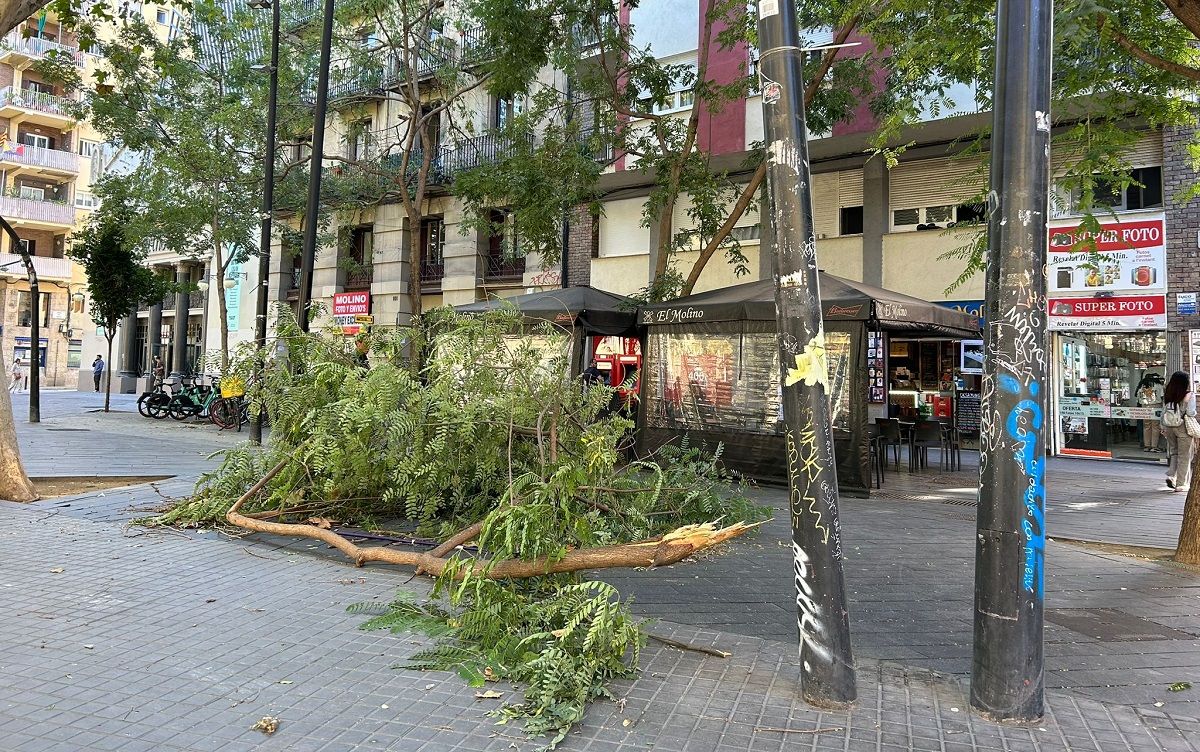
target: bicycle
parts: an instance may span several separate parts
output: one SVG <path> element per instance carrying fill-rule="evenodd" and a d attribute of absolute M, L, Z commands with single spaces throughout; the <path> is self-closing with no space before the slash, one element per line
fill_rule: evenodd
<path fill-rule="evenodd" d="M 173 391 L 168 391 L 164 378 L 158 378 L 152 389 L 142 393 L 137 402 L 139 412 L 143 417 L 161 419 L 166 416 L 171 399 L 174 395 Z"/>
<path fill-rule="evenodd" d="M 209 418 L 220 430 L 235 429 L 240 432 L 242 425 L 249 421 L 249 404 L 243 396 L 238 395 L 218 398 L 209 406 Z"/>
<path fill-rule="evenodd" d="M 204 376 L 194 377 L 191 384 L 185 384 L 179 394 L 171 398 L 168 408 L 169 416 L 178 421 L 182 421 L 190 417 L 208 417 L 208 411 L 212 403 L 217 399 L 218 393 L 216 386 L 220 381 L 214 378 L 209 386 L 196 383 Z"/>

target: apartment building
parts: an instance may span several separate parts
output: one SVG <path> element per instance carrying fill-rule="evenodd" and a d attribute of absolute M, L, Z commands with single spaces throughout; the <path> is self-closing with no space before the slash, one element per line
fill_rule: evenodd
<path fill-rule="evenodd" d="M 51 56 L 63 56 L 82 68 L 88 64 L 73 35 L 61 27 L 53 13 L 45 12 L 30 18 L 0 40 L 0 214 L 13 226 L 23 247 L 31 253 L 39 280 L 41 369 L 46 386 L 75 385 L 77 371 L 84 363 L 84 339 L 93 326 L 87 314 L 85 280 L 79 268 L 64 256 L 70 232 L 93 202 L 84 186 L 90 185 L 91 159 L 98 142 L 94 135 L 74 121 L 67 112 L 67 94 L 35 71 L 37 62 Z M 31 298 L 25 270 L 8 236 L 0 240 L 0 343 L 6 364 L 20 359 L 28 370 L 31 359 Z"/>

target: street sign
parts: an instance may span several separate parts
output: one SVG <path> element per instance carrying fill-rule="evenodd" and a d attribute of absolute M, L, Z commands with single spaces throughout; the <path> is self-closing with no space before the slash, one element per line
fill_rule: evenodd
<path fill-rule="evenodd" d="M 1191 316 L 1197 314 L 1197 293 L 1176 293 L 1177 311 L 1180 316 Z"/>

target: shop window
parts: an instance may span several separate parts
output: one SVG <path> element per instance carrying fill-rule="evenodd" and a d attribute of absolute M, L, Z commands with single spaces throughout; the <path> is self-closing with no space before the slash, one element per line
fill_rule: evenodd
<path fill-rule="evenodd" d="M 29 291 L 18 291 L 17 296 L 17 327 L 29 328 L 32 324 L 32 299 Z M 40 326 L 49 328 L 50 322 L 50 307 L 51 297 L 50 293 L 40 293 Z"/>
<path fill-rule="evenodd" d="M 843 207 L 840 209 L 839 220 L 840 235 L 849 235 L 862 234 L 864 217 L 862 205 L 852 207 Z"/>

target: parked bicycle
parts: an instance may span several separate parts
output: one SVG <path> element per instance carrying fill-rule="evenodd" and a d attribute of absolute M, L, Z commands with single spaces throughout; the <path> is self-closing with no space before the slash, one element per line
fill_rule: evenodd
<path fill-rule="evenodd" d="M 210 376 L 210 384 L 200 383 L 205 376 L 197 376 L 189 383 L 185 380 L 179 393 L 171 398 L 168 405 L 168 414 L 177 421 L 181 421 L 191 417 L 209 417 L 208 411 L 212 403 L 217 399 L 219 394 L 218 390 L 219 380 Z"/>
<path fill-rule="evenodd" d="M 240 432 L 242 424 L 249 421 L 249 405 L 245 397 L 245 388 L 244 383 L 240 378 L 232 377 L 219 383 L 220 396 L 209 405 L 208 413 L 210 420 L 222 430 L 235 429 Z"/>
<path fill-rule="evenodd" d="M 169 389 L 163 378 L 159 378 L 155 383 L 152 389 L 142 393 L 137 402 L 139 413 L 148 418 L 163 419 L 167 414 L 169 405 L 174 391 Z"/>

